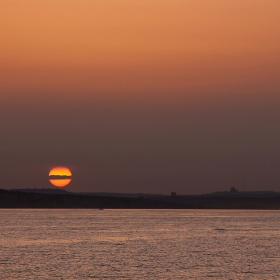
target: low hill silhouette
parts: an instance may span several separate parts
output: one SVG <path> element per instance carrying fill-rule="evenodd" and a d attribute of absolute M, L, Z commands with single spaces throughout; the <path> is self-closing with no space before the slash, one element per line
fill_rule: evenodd
<path fill-rule="evenodd" d="M 164 196 L 166 195 L 129 197 L 130 196 L 103 196 L 68 193 L 64 190 L 57 189 L 65 193 L 43 193 L 1 190 L 0 188 L 0 208 L 100 208 L 123 209 L 269 209 L 280 210 L 280 196 L 266 197 L 252 197 L 228 196 L 224 197 L 200 196 Z"/>

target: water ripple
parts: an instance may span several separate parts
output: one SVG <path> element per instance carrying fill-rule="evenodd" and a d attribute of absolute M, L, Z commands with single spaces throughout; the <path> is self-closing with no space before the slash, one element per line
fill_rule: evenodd
<path fill-rule="evenodd" d="M 0 263 L 1 279 L 9 280 L 16 279 L 158 279 L 280 279 L 279 257 L 280 245 L 280 211 L 241 211 L 189 210 L 107 210 L 103 211 L 91 210 L 6 210 L 2 209 L 0 217 Z"/>

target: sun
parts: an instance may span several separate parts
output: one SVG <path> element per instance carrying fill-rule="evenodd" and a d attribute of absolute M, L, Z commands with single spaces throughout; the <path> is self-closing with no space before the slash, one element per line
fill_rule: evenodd
<path fill-rule="evenodd" d="M 62 188 L 68 185 L 72 180 L 72 174 L 69 168 L 60 166 L 50 169 L 52 170 L 49 173 L 49 180 L 51 184 L 57 187 Z"/>

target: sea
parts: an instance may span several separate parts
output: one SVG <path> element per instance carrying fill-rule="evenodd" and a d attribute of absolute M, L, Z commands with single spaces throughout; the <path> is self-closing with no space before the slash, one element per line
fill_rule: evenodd
<path fill-rule="evenodd" d="M 280 279 L 280 211 L 230 210 L 145 210 L 51 209 L 0 209 L 0 280 L 19 279 L 123 279 L 272 279 Z"/>

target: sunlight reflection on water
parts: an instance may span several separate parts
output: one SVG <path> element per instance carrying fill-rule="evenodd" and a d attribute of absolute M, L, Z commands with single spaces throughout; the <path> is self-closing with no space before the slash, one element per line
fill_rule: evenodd
<path fill-rule="evenodd" d="M 216 210 L 106 210 L 102 211 L 94 210 L 15 210 L 0 209 L 0 231 L 0 279 L 154 279 L 280 279 L 280 260 L 279 256 L 280 248 L 280 211 L 238 211 Z"/>

